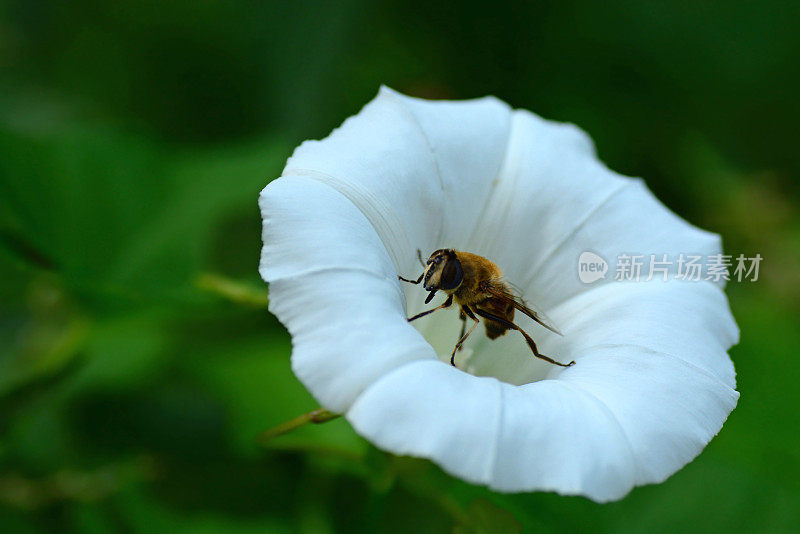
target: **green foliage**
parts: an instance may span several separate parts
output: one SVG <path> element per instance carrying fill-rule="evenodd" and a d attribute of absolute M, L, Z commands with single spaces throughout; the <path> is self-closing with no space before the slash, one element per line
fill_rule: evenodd
<path fill-rule="evenodd" d="M 800 522 L 800 429 L 797 351 L 800 341 L 800 230 L 796 96 L 800 87 L 796 2 L 732 2 L 716 7 L 695 3 L 465 3 L 457 7 L 433 3 L 140 2 L 8 2 L 0 11 L 0 532 L 515 532 L 793 531 Z M 317 406 L 291 373 L 289 335 L 265 309 L 269 297 L 257 274 L 260 237 L 257 193 L 281 169 L 293 146 L 306 137 L 321 137 L 375 94 L 380 82 L 418 96 L 462 98 L 491 94 L 550 118 L 575 122 L 591 132 L 602 158 L 621 173 L 643 176 L 665 203 L 691 221 L 724 235 L 728 253 L 764 256 L 760 281 L 730 284 L 731 306 L 742 330 L 741 343 L 732 350 L 742 398 L 723 430 L 699 458 L 662 485 L 635 489 L 624 501 L 606 505 L 548 494 L 502 495 L 455 480 L 425 461 L 387 456 L 359 438 L 344 419 L 308 426 L 260 446 L 258 434 Z"/>

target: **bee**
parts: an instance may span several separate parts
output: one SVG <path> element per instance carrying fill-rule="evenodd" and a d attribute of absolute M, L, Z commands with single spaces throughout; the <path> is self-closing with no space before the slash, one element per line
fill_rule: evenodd
<path fill-rule="evenodd" d="M 437 291 L 444 291 L 448 297 L 441 305 L 408 318 L 411 322 L 441 309 L 448 308 L 455 302 L 459 307 L 462 326 L 460 337 L 450 357 L 450 363 L 455 367 L 455 355 L 480 322 L 479 317 L 483 319 L 487 337 L 492 340 L 503 335 L 509 330 L 516 330 L 522 334 L 535 357 L 562 367 L 574 365 L 574 361 L 564 364 L 540 353 L 532 337 L 513 322 L 515 311 L 519 311 L 554 333 L 562 334 L 540 314 L 530 309 L 503 279 L 501 270 L 496 264 L 486 258 L 472 253 L 450 249 L 439 249 L 431 254 L 427 262 L 423 262 L 420 250 L 417 257 L 425 270 L 415 281 L 398 276 L 400 280 L 417 285 L 421 283 L 429 293 L 425 300 L 426 305 L 432 300 Z M 467 317 L 474 322 L 470 329 L 466 330 Z"/>

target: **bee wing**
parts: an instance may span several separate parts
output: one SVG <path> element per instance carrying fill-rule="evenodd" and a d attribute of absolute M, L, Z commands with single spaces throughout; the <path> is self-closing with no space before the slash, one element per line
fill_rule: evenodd
<path fill-rule="evenodd" d="M 549 330 L 563 337 L 563 333 L 557 328 L 552 320 L 543 312 L 539 309 L 531 309 L 531 307 L 516 302 L 514 307 L 537 322 Z"/>
<path fill-rule="evenodd" d="M 551 319 L 539 309 L 526 303 L 519 297 L 510 292 L 493 287 L 489 287 L 485 289 L 494 296 L 511 302 L 515 308 L 549 330 L 563 337 L 563 333 L 556 327 Z"/>

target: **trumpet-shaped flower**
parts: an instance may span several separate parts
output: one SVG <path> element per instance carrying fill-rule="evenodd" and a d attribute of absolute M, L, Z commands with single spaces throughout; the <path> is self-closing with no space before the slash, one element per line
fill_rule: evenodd
<path fill-rule="evenodd" d="M 506 492 L 546 490 L 604 501 L 619 499 L 637 485 L 661 482 L 695 457 L 720 429 L 737 400 L 734 369 L 726 351 L 737 342 L 738 332 L 720 283 L 679 280 L 674 262 L 650 281 L 616 281 L 610 272 L 588 285 L 578 277 L 578 257 L 585 252 L 607 260 L 625 254 L 710 257 L 721 252 L 719 237 L 690 225 L 661 205 L 640 180 L 617 175 L 597 160 L 591 140 L 575 126 L 548 121 L 493 98 L 457 102 L 416 100 L 383 87 L 376 98 L 322 141 L 306 141 L 295 150 L 280 178 L 270 183 L 259 197 L 264 224 L 260 274 L 270 285 L 270 309 L 291 332 L 293 371 L 324 408 L 344 414 L 357 433 L 392 453 L 428 458 L 456 477 Z M 442 301 L 425 306 L 423 288 L 398 281 L 398 275 L 414 279 L 421 271 L 416 250 L 426 255 L 441 247 L 472 252 L 495 261 L 526 301 L 545 311 L 563 333 L 563 338 L 517 314 L 517 322 L 536 339 L 542 353 L 574 365 L 565 369 L 534 358 L 522 337 L 513 331 L 493 341 L 477 330 L 456 357 L 456 368 L 448 363 L 462 324 L 454 307 L 409 323 L 406 318 Z"/>

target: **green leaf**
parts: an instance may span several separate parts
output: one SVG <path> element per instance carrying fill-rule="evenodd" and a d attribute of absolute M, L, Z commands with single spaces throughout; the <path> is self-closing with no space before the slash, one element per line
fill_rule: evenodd
<path fill-rule="evenodd" d="M 468 534 L 472 533 L 481 534 L 510 534 L 522 532 L 522 527 L 512 514 L 485 499 L 476 499 L 470 505 L 467 512 L 466 524 L 457 525 L 454 531 L 458 534 Z"/>

